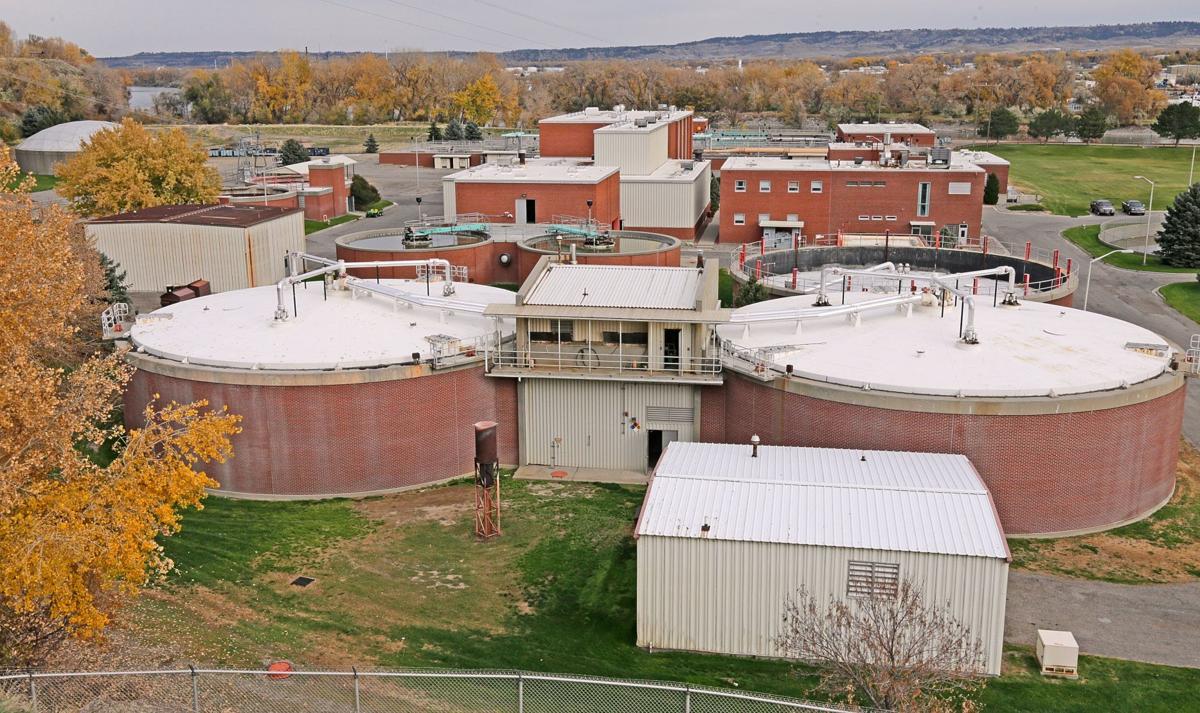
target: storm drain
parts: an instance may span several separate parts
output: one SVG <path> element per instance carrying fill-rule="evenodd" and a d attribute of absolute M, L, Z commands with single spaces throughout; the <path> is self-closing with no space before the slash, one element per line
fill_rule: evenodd
<path fill-rule="evenodd" d="M 299 576 L 292 580 L 291 584 L 295 586 L 303 588 L 308 586 L 314 582 L 315 578 L 310 577 L 306 576 Z"/>

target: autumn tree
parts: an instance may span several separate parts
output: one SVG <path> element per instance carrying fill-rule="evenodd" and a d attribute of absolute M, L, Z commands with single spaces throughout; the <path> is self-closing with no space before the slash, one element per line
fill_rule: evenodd
<path fill-rule="evenodd" d="M 232 99 L 221 75 L 216 72 L 199 72 L 187 77 L 183 87 L 183 98 L 190 104 L 192 117 L 201 122 L 213 124 L 224 123 L 230 118 L 232 111 Z"/>
<path fill-rule="evenodd" d="M 922 56 L 910 63 L 891 67 L 883 82 L 884 91 L 887 103 L 893 110 L 911 113 L 919 119 L 932 114 L 939 99 L 938 92 L 939 82 L 946 69 L 932 57 Z"/>
<path fill-rule="evenodd" d="M 1152 128 L 1157 133 L 1161 136 L 1172 138 L 1177 147 L 1182 139 L 1200 137 L 1200 108 L 1188 102 L 1181 102 L 1166 107 L 1159 114 Z"/>
<path fill-rule="evenodd" d="M 883 106 L 883 94 L 880 82 L 876 77 L 866 74 L 853 73 L 844 75 L 824 88 L 822 101 L 835 117 L 842 119 L 852 117 L 871 119 L 878 119 Z"/>
<path fill-rule="evenodd" d="M 459 92 L 455 92 L 451 98 L 453 106 L 465 120 L 479 124 L 486 124 L 492 121 L 501 107 L 503 100 L 495 80 L 489 72 L 469 84 Z"/>
<path fill-rule="evenodd" d="M 239 431 L 237 416 L 206 410 L 205 403 L 153 405 L 129 420 L 143 424 L 129 430 L 110 421 L 130 371 L 119 356 L 99 348 L 94 339 L 97 311 L 104 304 L 101 262 L 72 215 L 56 206 L 37 206 L 28 198 L 26 180 L 17 191 L 0 197 L 0 231 L 6 239 L 6 258 L 0 262 L 0 653 L 0 667 L 36 664 L 64 637 L 99 637 L 119 605 L 154 577 L 171 569 L 157 540 L 180 529 L 179 508 L 199 506 L 206 487 L 216 485 L 199 468 L 203 462 L 222 461 L 231 455 L 230 438 Z M 0 147 L 0 186 L 17 181 L 19 173 L 6 148 Z"/>
<path fill-rule="evenodd" d="M 1113 53 L 1092 72 L 1095 83 L 1094 93 L 1103 108 L 1121 124 L 1129 124 L 1137 119 L 1156 115 L 1166 104 L 1166 95 L 1154 87 L 1154 78 L 1159 68 L 1154 61 L 1132 50 L 1124 49 Z"/>
<path fill-rule="evenodd" d="M 220 177 L 207 163 L 207 155 L 200 145 L 190 140 L 181 129 L 176 128 L 153 132 L 127 118 L 116 128 L 103 130 L 93 135 L 80 152 L 58 167 L 58 192 L 68 200 L 73 210 L 84 217 L 124 212 L 165 204 L 214 203 L 220 190 Z"/>
<path fill-rule="evenodd" d="M 905 579 L 900 581 L 894 594 L 878 594 L 845 601 L 831 597 L 826 603 L 802 589 L 786 603 L 782 632 L 774 640 L 783 655 L 820 664 L 821 687 L 831 694 L 847 696 L 852 704 L 864 698 L 872 707 L 905 713 L 950 711 L 970 707 L 971 696 L 984 684 L 976 675 L 984 668 L 983 644 L 967 625 L 954 616 L 949 607 L 930 602 L 921 590 Z"/>

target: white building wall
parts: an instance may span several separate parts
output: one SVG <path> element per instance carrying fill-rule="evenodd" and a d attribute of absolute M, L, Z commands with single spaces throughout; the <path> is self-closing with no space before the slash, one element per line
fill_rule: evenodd
<path fill-rule="evenodd" d="M 616 469 L 643 472 L 647 469 L 649 429 L 678 430 L 678 441 L 694 441 L 699 413 L 697 390 L 689 385 L 546 378 L 524 378 L 519 385 L 520 449 L 522 464 Z M 693 419 L 687 422 L 649 422 L 646 417 L 647 405 L 692 409 Z M 635 420 L 641 428 L 630 428 Z"/>
<path fill-rule="evenodd" d="M 785 601 L 803 587 L 820 602 L 846 598 L 847 570 L 850 560 L 899 564 L 900 575 L 921 588 L 930 602 L 949 605 L 955 616 L 972 629 L 982 642 L 986 674 L 999 675 L 1001 665 L 1008 563 L 1002 559 L 769 543 L 644 536 L 637 540 L 637 645 L 644 647 L 766 657 L 782 656 L 773 639 L 782 632 Z"/>
<path fill-rule="evenodd" d="M 658 123 L 651 129 L 641 129 L 634 131 L 597 131 L 594 135 L 594 158 L 596 166 L 618 166 L 622 175 L 648 175 L 668 160 L 668 124 Z"/>
<path fill-rule="evenodd" d="M 456 184 L 452 178 L 447 177 L 442 180 L 443 204 L 443 216 L 449 219 L 457 215 L 456 204 Z"/>
<path fill-rule="evenodd" d="M 695 179 L 689 182 L 674 180 L 622 180 L 620 184 L 621 204 L 621 216 L 625 227 L 635 229 L 640 227 L 679 228 L 693 228 L 709 205 L 711 171 L 706 161 L 702 170 L 696 171 Z"/>
<path fill-rule="evenodd" d="M 253 286 L 263 286 L 276 284 L 286 276 L 284 266 L 284 256 L 289 252 L 304 252 L 306 248 L 304 229 L 304 214 L 298 211 L 281 218 L 262 223 L 248 228 L 250 253 L 253 270 Z"/>
<path fill-rule="evenodd" d="M 125 272 L 131 291 L 162 292 L 167 286 L 185 284 L 197 279 L 208 279 L 214 292 L 250 287 L 250 270 L 246 255 L 247 249 L 246 230 L 242 228 L 164 223 L 105 223 L 87 225 L 86 230 L 98 250 L 119 263 Z"/>

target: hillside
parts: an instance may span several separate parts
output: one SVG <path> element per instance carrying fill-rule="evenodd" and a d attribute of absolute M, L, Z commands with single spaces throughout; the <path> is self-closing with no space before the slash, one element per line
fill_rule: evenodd
<path fill-rule="evenodd" d="M 836 31 L 717 37 L 681 44 L 570 48 L 544 50 L 522 49 L 498 54 L 502 62 L 510 64 L 536 64 L 597 59 L 704 61 L 737 58 L 795 58 L 877 56 L 919 53 L 996 51 L 1087 50 L 1123 47 L 1174 49 L 1200 47 L 1200 21 L 1087 26 L 948 29 L 905 29 L 881 31 Z M 223 66 L 234 60 L 252 57 L 260 52 L 211 52 L 145 52 L 123 57 L 101 58 L 110 67 L 126 68 L 149 67 L 204 67 Z M 336 56 L 354 53 L 330 52 L 319 56 Z"/>

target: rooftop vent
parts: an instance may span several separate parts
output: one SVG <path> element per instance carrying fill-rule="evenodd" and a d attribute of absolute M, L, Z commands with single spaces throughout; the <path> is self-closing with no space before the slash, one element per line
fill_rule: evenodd
<path fill-rule="evenodd" d="M 659 119 L 658 115 L 652 115 L 647 118 L 647 123 L 652 124 L 657 123 L 658 119 Z"/>
<path fill-rule="evenodd" d="M 685 160 L 681 162 L 680 167 L 683 171 L 689 172 L 695 169 L 695 165 L 694 161 Z"/>
<path fill-rule="evenodd" d="M 635 126 L 640 128 L 644 128 L 648 126 L 648 120 L 645 118 L 639 118 L 635 120 Z"/>

